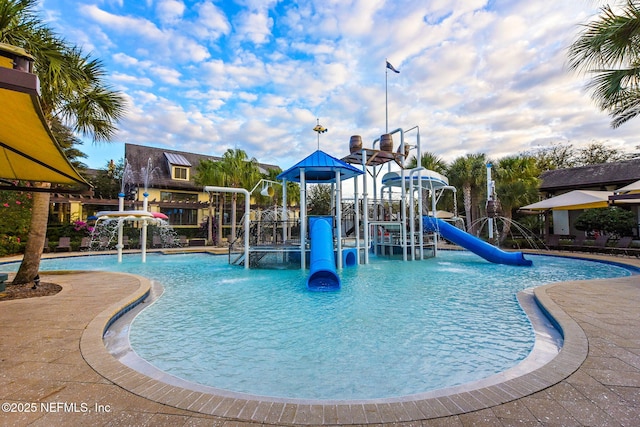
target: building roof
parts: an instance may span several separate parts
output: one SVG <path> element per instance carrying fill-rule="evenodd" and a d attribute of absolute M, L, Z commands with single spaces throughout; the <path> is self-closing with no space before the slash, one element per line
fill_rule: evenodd
<path fill-rule="evenodd" d="M 152 188 L 159 188 L 181 190 L 192 190 L 196 189 L 193 179 L 195 172 L 195 167 L 203 160 L 219 161 L 222 157 L 173 150 L 125 143 L 125 157 L 133 172 L 138 185 L 141 185 L 143 180 L 138 176 L 142 170 L 147 168 L 148 162 L 150 158 L 153 172 L 149 185 Z M 169 167 L 169 163 L 175 166 L 181 166 L 192 167 L 189 181 L 175 180 L 171 178 L 171 172 Z M 261 171 L 279 168 L 275 165 L 259 163 Z"/>
<path fill-rule="evenodd" d="M 335 182 L 336 178 L 336 171 L 339 171 L 341 180 L 350 178 L 364 173 L 362 171 L 346 163 L 327 154 L 320 150 L 318 150 L 313 153 L 284 172 L 278 175 L 278 179 L 286 179 L 287 181 L 300 182 L 301 170 L 304 169 L 305 175 L 305 182 L 312 183 L 328 183 Z"/>
<path fill-rule="evenodd" d="M 166 152 L 164 152 L 164 155 L 167 160 L 171 165 L 180 166 L 184 166 L 189 167 L 193 166 L 182 154 L 178 154 Z"/>
<path fill-rule="evenodd" d="M 570 168 L 553 170 L 543 172 L 540 177 L 541 179 L 540 191 L 550 193 L 574 189 L 613 190 L 624 186 L 636 181 L 640 180 L 640 158 L 636 158 L 631 160 Z"/>

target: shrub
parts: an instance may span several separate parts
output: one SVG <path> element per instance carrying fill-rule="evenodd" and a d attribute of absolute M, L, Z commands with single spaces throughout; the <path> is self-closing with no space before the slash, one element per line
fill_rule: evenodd
<path fill-rule="evenodd" d="M 14 236 L 2 235 L 0 238 L 0 256 L 12 255 L 16 254 L 21 253 L 23 249 L 22 246 L 23 246 L 19 237 Z"/>
<path fill-rule="evenodd" d="M 8 255 L 20 253 L 22 250 L 23 242 L 26 242 L 30 225 L 32 205 L 32 197 L 31 193 L 20 191 L 0 191 L 0 255 Z M 20 185 L 25 185 L 21 182 Z"/>
<path fill-rule="evenodd" d="M 610 208 L 591 209 L 587 209 L 577 218 L 575 226 L 579 231 L 596 232 L 603 234 L 610 234 L 614 236 L 618 236 L 632 235 L 632 230 L 636 225 L 636 220 L 635 216 L 632 212 L 616 207 L 608 207 Z"/>

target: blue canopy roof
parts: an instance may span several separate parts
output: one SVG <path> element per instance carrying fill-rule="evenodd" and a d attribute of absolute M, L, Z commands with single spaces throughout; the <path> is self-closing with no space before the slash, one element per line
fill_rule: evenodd
<path fill-rule="evenodd" d="M 278 175 L 277 179 L 281 180 L 286 179 L 287 181 L 300 182 L 301 169 L 304 169 L 306 182 L 315 183 L 330 183 L 335 182 L 336 176 L 336 171 L 340 171 L 340 179 L 345 180 L 364 173 L 355 167 L 318 150 L 313 153 L 287 170 Z"/>

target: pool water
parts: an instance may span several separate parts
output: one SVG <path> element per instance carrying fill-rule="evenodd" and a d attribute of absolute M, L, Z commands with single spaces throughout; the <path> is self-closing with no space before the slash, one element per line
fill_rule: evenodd
<path fill-rule="evenodd" d="M 478 380 L 513 367 L 528 355 L 534 345 L 534 333 L 516 298 L 517 291 L 551 282 L 631 275 L 629 270 L 611 264 L 543 256 L 527 256 L 534 260 L 534 267 L 516 267 L 491 264 L 468 252 L 441 251 L 437 258 L 413 262 L 372 258 L 371 264 L 341 271 L 342 288 L 335 292 L 308 292 L 305 286 L 306 270 L 248 270 L 228 265 L 227 257 L 202 254 L 161 255 L 149 253 L 146 264 L 140 263 L 140 254 L 125 255 L 123 264 L 117 264 L 115 256 L 96 256 L 42 261 L 41 269 L 72 269 L 124 271 L 142 275 L 159 281 L 165 288 L 164 296 L 137 316 L 130 329 L 131 347 L 142 357 L 160 369 L 183 379 L 218 388 L 264 396 L 309 399 L 368 399 L 410 395 Z"/>

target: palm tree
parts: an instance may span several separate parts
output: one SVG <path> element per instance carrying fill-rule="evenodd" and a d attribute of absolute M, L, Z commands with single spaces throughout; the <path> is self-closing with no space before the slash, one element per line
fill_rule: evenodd
<path fill-rule="evenodd" d="M 237 188 L 251 188 L 261 178 L 256 158 L 249 159 L 246 153 L 240 149 L 229 149 L 224 153 L 220 162 L 227 186 Z M 236 239 L 236 215 L 237 193 L 232 193 L 231 220 L 231 233 L 232 239 Z M 249 214 L 247 211 L 245 214 Z"/>
<path fill-rule="evenodd" d="M 441 158 L 435 154 L 430 152 L 426 152 L 421 155 L 421 159 L 420 166 L 425 168 L 442 174 L 446 173 L 448 167 L 445 161 Z M 417 159 L 414 155 L 409 161 L 408 166 L 410 168 L 417 168 Z"/>
<path fill-rule="evenodd" d="M 226 186 L 226 177 L 220 163 L 209 160 L 203 160 L 197 165 L 194 180 L 196 184 L 204 186 Z M 224 204 L 224 194 L 217 194 L 209 192 L 209 206 L 207 240 L 213 242 L 213 217 L 214 219 L 213 207 L 214 199 L 217 198 L 218 202 L 217 210 L 218 214 L 218 220 L 215 246 L 220 246 L 222 237 L 222 223 Z"/>
<path fill-rule="evenodd" d="M 421 158 L 420 166 L 426 169 L 434 171 L 444 175 L 447 171 L 448 166 L 444 160 L 435 154 L 430 152 L 425 152 L 420 156 Z M 422 215 L 428 214 L 429 208 L 428 199 L 429 191 L 421 191 L 422 203 L 423 209 Z M 408 167 L 412 169 L 417 167 L 417 159 L 414 155 L 408 162 Z"/>
<path fill-rule="evenodd" d="M 640 52 L 638 41 L 640 34 L 640 5 L 638 1 L 628 0 L 614 12 L 609 4 L 601 8 L 601 15 L 595 20 L 587 24 L 577 40 L 571 46 L 569 52 L 569 64 L 572 69 L 586 71 L 594 75 L 588 85 L 593 91 L 592 96 L 602 110 L 608 111 L 612 119 L 611 125 L 614 129 L 640 113 Z"/>
<path fill-rule="evenodd" d="M 37 0 L 0 0 L 0 41 L 21 47 L 28 51 L 35 59 L 34 69 L 40 80 L 41 106 L 46 119 L 51 125 L 58 121 L 69 125 L 71 131 L 92 136 L 94 141 L 109 141 L 117 130 L 115 123 L 124 115 L 124 98 L 104 84 L 103 80 L 105 73 L 100 62 L 82 54 L 79 48 L 68 43 L 59 37 L 48 27 L 36 13 Z M 29 234 L 22 263 L 13 283 L 17 284 L 32 282 L 38 273 L 42 250 L 46 236 L 49 202 L 49 192 L 35 192 L 33 196 L 33 208 Z M 50 188 L 50 183 L 35 183 L 33 187 Z M 63 139 L 65 135 L 53 134 Z"/>
<path fill-rule="evenodd" d="M 453 161 L 449 168 L 448 173 L 451 184 L 458 188 L 462 188 L 463 198 L 463 202 L 466 217 L 467 231 L 472 232 L 471 225 L 474 219 L 473 214 L 474 199 L 479 199 L 478 195 L 476 194 L 485 175 L 486 159 L 485 154 L 469 154 L 465 156 L 459 157 Z"/>
<path fill-rule="evenodd" d="M 501 239 L 505 238 L 509 235 L 513 210 L 520 208 L 520 207 L 537 201 L 538 195 L 538 188 L 540 171 L 537 165 L 537 159 L 531 156 L 515 155 L 502 158 L 499 160 L 495 169 L 496 191 L 498 200 L 502 210 L 502 216 L 506 218 Z"/>

